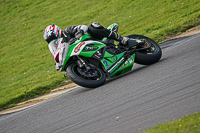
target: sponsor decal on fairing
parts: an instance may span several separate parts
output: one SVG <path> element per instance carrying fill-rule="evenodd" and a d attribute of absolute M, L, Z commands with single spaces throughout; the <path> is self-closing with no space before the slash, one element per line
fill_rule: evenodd
<path fill-rule="evenodd" d="M 86 42 L 81 42 L 78 44 L 77 45 L 73 50 L 71 56 L 78 55 L 79 55 L 79 54 L 83 49 L 86 45 L 92 44 L 95 43 L 100 43 L 97 41 L 84 41 Z"/>
<path fill-rule="evenodd" d="M 78 43 L 80 44 L 76 47 L 75 48 L 74 52 L 76 53 L 80 50 L 81 46 L 82 46 L 86 43 L 84 42 L 80 42 L 82 43 Z"/>

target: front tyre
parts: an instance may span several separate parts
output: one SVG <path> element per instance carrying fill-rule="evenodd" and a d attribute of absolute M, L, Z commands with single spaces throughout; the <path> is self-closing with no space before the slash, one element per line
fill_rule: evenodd
<path fill-rule="evenodd" d="M 144 39 L 150 44 L 150 48 L 142 50 L 137 50 L 137 47 L 136 49 L 135 58 L 135 62 L 139 64 L 146 65 L 150 65 L 159 61 L 162 55 L 162 52 L 160 46 L 153 40 L 145 36 L 139 35 L 128 35 L 130 36 L 126 36 L 133 39 Z"/>
<path fill-rule="evenodd" d="M 81 86 L 89 88 L 95 88 L 100 86 L 104 84 L 106 80 L 106 75 L 100 68 L 96 67 L 91 69 L 92 70 L 87 71 L 83 68 L 79 68 L 77 64 L 75 63 L 73 63 L 69 65 L 66 69 L 66 73 L 69 79 L 73 81 L 75 83 Z"/>

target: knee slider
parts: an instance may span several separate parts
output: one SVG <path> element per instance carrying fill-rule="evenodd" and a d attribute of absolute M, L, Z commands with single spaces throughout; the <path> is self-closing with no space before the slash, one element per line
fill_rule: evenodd
<path fill-rule="evenodd" d="M 99 29 L 103 29 L 104 27 L 98 23 L 96 22 L 94 22 L 91 24 L 94 28 Z"/>

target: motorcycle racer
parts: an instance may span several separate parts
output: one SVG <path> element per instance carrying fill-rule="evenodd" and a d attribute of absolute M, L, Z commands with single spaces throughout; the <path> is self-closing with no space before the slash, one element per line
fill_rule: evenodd
<path fill-rule="evenodd" d="M 59 26 L 52 24 L 49 25 L 44 29 L 43 34 L 44 39 L 47 41 L 49 49 L 56 63 L 56 68 L 58 71 L 59 67 L 59 60 L 58 56 L 59 56 L 58 46 L 55 44 L 51 43 L 52 41 L 56 39 L 63 38 L 63 43 L 70 43 L 71 40 L 75 38 L 76 39 L 80 39 L 86 32 L 96 39 L 101 40 L 104 38 L 108 38 L 104 41 L 109 41 L 110 39 L 112 43 L 113 43 L 115 42 L 111 40 L 115 40 L 118 41 L 123 45 L 127 45 L 127 42 L 129 38 L 121 36 L 122 35 L 117 34 L 118 29 L 118 25 L 115 23 L 109 26 L 108 29 L 103 27 L 103 26 L 96 22 L 93 22 L 92 24 L 88 26 L 84 25 L 74 26 L 68 26 L 63 32 L 62 30 Z"/>

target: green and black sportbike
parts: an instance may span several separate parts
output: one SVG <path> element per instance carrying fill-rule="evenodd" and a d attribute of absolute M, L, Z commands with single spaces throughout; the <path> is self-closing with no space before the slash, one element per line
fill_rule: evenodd
<path fill-rule="evenodd" d="M 61 61 L 60 62 L 60 71 L 65 71 L 69 79 L 75 83 L 81 86 L 91 88 L 99 87 L 105 83 L 106 79 L 113 78 L 128 72 L 132 70 L 134 63 L 145 65 L 149 65 L 155 63 L 159 61 L 162 55 L 161 49 L 157 43 L 151 39 L 147 37 L 140 35 L 132 35 L 126 36 L 129 38 L 127 47 L 119 43 L 118 45 L 108 44 L 104 41 L 97 40 L 86 34 L 85 34 L 78 40 L 73 40 L 71 44 L 69 43 L 61 43 L 62 39 L 59 39 L 53 42 L 58 44 L 60 52 L 58 57 Z M 141 43 L 144 39 L 146 43 Z"/>

